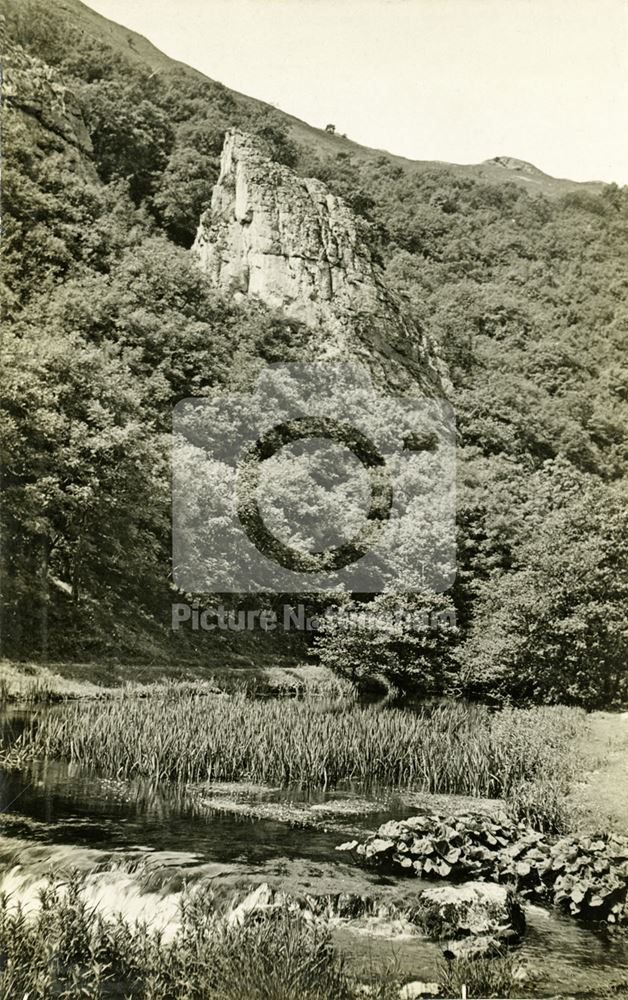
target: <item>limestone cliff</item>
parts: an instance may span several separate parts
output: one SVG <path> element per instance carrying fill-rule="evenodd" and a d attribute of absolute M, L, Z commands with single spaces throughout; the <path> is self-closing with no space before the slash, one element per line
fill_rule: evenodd
<path fill-rule="evenodd" d="M 202 217 L 194 246 L 201 266 L 218 288 L 239 295 L 252 295 L 312 328 L 316 335 L 318 357 L 338 359 L 351 358 L 368 362 L 371 369 L 379 368 L 388 383 L 403 387 L 413 383 L 430 392 L 442 392 L 445 375 L 433 349 L 421 331 L 405 316 L 400 302 L 386 287 L 382 273 L 364 239 L 361 222 L 343 200 L 331 194 L 321 181 L 300 177 L 287 167 L 270 161 L 258 139 L 239 131 L 228 132 L 222 154 L 220 175 L 213 193 L 211 207 Z"/>

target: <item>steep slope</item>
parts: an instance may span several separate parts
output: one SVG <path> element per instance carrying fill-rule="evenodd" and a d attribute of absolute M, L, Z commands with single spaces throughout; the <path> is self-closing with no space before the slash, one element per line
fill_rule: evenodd
<path fill-rule="evenodd" d="M 594 181 L 583 183 L 552 177 L 535 168 L 535 176 L 531 177 L 520 171 L 505 169 L 503 161 L 511 158 L 499 156 L 480 164 L 449 164 L 439 161 L 415 161 L 381 150 L 365 147 L 341 135 L 328 133 L 280 110 L 278 115 L 287 127 L 293 140 L 306 146 L 322 158 L 334 158 L 339 154 L 349 155 L 361 161 L 372 161 L 384 155 L 391 166 L 400 168 L 410 176 L 422 174 L 435 168 L 446 168 L 452 177 L 467 178 L 493 184 L 511 182 L 551 196 L 556 196 L 572 190 L 584 189 L 592 192 L 601 190 L 602 185 Z M 137 67 L 148 67 L 155 73 L 166 73 L 176 69 L 184 73 L 186 77 L 200 81 L 215 82 L 197 70 L 169 57 L 141 35 L 104 17 L 79 0 L 51 0 L 48 7 L 59 34 L 77 33 L 79 45 L 94 40 L 109 45 L 117 56 Z M 255 114 L 271 109 L 265 102 L 227 89 L 244 112 Z M 31 11 L 32 0 L 20 0 L 20 17 L 24 21 L 41 19 L 38 10 Z M 10 12 L 15 6 L 15 0 L 0 0 L 0 12 Z M 55 33 L 49 31 L 53 44 Z"/>
<path fill-rule="evenodd" d="M 345 348 L 391 379 L 438 384 L 430 338 L 435 340 L 450 371 L 459 432 L 458 577 L 446 600 L 457 611 L 456 660 L 466 668 L 456 689 L 514 698 L 604 703 L 623 689 L 626 659 L 625 488 L 628 448 L 628 372 L 626 358 L 628 263 L 628 189 L 562 183 L 506 156 L 473 168 L 404 161 L 326 134 L 208 80 L 73 0 L 0 0 L 7 17 L 3 113 L 3 367 L 0 373 L 0 456 L 3 466 L 2 641 L 15 654 L 102 656 L 222 660 L 226 654 L 258 661 L 269 644 L 286 649 L 286 636 L 172 633 L 167 444 L 174 404 L 188 396 L 248 392 L 266 364 L 322 358 Z M 201 216 L 205 274 L 190 254 Z M 440 662 L 439 642 L 416 635 L 424 658 Z M 221 156 L 227 131 L 256 137 L 234 140 Z"/>
<path fill-rule="evenodd" d="M 14 48 L 10 56 L 10 72 L 3 81 L 3 97 L 16 110 L 20 112 L 51 136 L 56 138 L 72 159 L 77 169 L 82 170 L 93 154 L 93 146 L 78 104 L 71 91 L 51 74 L 43 72 L 41 66 L 22 49 Z"/>

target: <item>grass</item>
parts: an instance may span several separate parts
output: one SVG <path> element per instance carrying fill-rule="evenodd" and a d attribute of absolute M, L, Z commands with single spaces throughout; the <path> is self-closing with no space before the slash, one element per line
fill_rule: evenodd
<path fill-rule="evenodd" d="M 13 703 L 29 704 L 40 703 L 50 703 L 70 698 L 86 697 L 105 692 L 103 688 L 84 680 L 80 681 L 70 677 L 64 677 L 44 665 L 31 663 L 15 664 L 5 660 L 0 662 L 0 704 Z"/>
<path fill-rule="evenodd" d="M 552 774 L 543 773 L 530 780 L 523 780 L 511 788 L 508 797 L 508 813 L 513 820 L 523 822 L 534 829 L 544 833 L 555 834 L 565 833 L 579 825 L 579 814 L 570 803 L 568 797 L 571 776 L 569 767 L 564 766 Z"/>
<path fill-rule="evenodd" d="M 150 697 L 140 697 L 137 691 L 126 690 L 116 699 L 67 704 L 41 715 L 10 750 L 12 764 L 39 757 L 64 758 L 122 779 L 139 775 L 178 782 L 237 781 L 328 788 L 346 782 L 360 782 L 366 787 L 406 788 L 429 792 L 504 798 L 523 782 L 569 770 L 570 748 L 585 718 L 578 710 L 555 708 L 504 711 L 493 714 L 483 708 L 449 704 L 415 713 L 392 708 L 365 707 L 345 700 L 333 704 L 315 698 L 258 700 L 242 695 L 209 697 L 194 685 L 167 685 L 154 688 Z"/>
<path fill-rule="evenodd" d="M 122 919 L 107 920 L 93 913 L 84 902 L 79 879 L 73 879 L 67 888 L 49 887 L 42 892 L 40 910 L 30 915 L 0 899 L 0 996 L 9 997 L 47 998 L 53 996 L 67 1000 L 96 1000 L 127 997 L 136 1000 L 253 1000 L 350 1000 L 355 994 L 325 928 L 286 907 L 230 927 L 222 915 L 214 910 L 210 893 L 189 897 L 181 909 L 181 923 L 171 941 L 141 925 L 131 925 Z"/>
<path fill-rule="evenodd" d="M 211 685 L 223 692 L 247 691 L 260 694 L 290 694 L 301 695 L 307 692 L 332 697 L 347 697 L 352 695 L 352 686 L 324 667 L 311 664 L 298 664 L 289 668 L 272 662 L 260 667 L 253 667 L 245 658 L 240 666 L 229 664 L 207 668 L 192 664 L 148 664 L 109 662 L 69 662 L 45 664 L 34 662 L 14 662 L 0 659 L 0 704 L 15 703 L 23 704 L 48 703 L 78 698 L 111 697 L 128 687 L 148 690 L 165 683 L 194 683 Z"/>
<path fill-rule="evenodd" d="M 439 972 L 439 979 L 444 996 L 456 997 L 461 995 L 461 989 L 463 985 L 467 987 L 467 995 L 470 999 L 475 997 L 490 998 L 516 997 L 516 970 L 518 963 L 515 956 L 506 954 L 492 958 L 460 958 L 442 963 Z"/>

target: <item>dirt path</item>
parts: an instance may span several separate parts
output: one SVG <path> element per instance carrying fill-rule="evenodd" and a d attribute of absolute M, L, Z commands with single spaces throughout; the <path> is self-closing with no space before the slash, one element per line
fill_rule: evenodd
<path fill-rule="evenodd" d="M 589 727 L 586 742 L 582 749 L 587 765 L 587 770 L 571 794 L 570 802 L 582 816 L 582 825 L 596 832 L 607 832 L 611 830 L 628 836 L 628 712 L 618 713 L 597 712 L 588 717 Z"/>

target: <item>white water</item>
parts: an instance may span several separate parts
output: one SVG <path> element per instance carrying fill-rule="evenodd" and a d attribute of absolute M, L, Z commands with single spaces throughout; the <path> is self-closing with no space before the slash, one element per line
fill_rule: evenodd
<path fill-rule="evenodd" d="M 283 887 L 289 892 L 384 894 L 392 889 L 371 872 L 340 863 L 333 847 L 344 837 L 318 830 L 298 829 L 270 820 L 243 820 L 237 816 L 208 811 L 190 812 L 178 791 L 162 785 L 156 790 L 125 783 L 103 781 L 62 764 L 50 763 L 29 769 L 28 773 L 0 772 L 0 808 L 11 811 L 18 821 L 14 835 L 0 836 L 0 890 L 31 913 L 39 904 L 39 894 L 51 872 L 56 884 L 65 882 L 71 869 L 86 875 L 85 901 L 104 916 L 144 922 L 170 939 L 179 925 L 179 905 L 186 884 L 221 895 L 224 899 L 264 880 Z M 518 955 L 539 978 L 528 993 L 537 997 L 594 993 L 601 983 L 608 985 L 628 977 L 628 945 L 620 939 L 607 939 L 570 920 L 531 906 L 528 911 L 528 931 Z M 408 978 L 432 978 L 440 949 L 422 940 L 408 923 L 382 915 L 334 922 L 333 935 L 355 973 L 368 975 L 374 966 L 391 961 Z"/>

